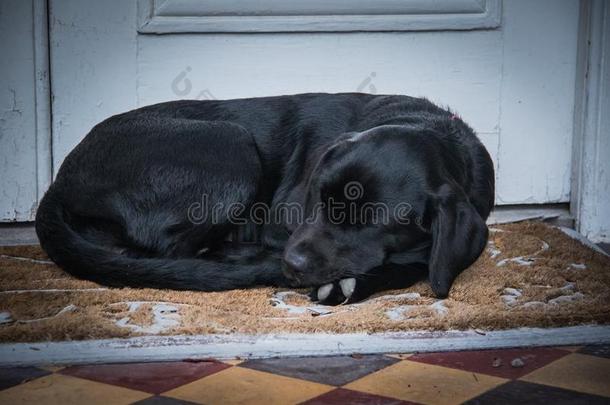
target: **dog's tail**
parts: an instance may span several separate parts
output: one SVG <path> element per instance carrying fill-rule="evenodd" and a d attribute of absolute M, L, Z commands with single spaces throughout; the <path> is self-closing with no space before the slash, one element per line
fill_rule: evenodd
<path fill-rule="evenodd" d="M 256 285 L 287 285 L 289 281 L 282 275 L 280 259 L 269 258 L 252 264 L 234 264 L 218 261 L 194 258 L 190 259 L 131 257 L 103 243 L 96 243 L 95 238 L 85 237 L 67 221 L 70 216 L 52 189 L 43 197 L 36 216 L 36 231 L 42 247 L 52 260 L 63 269 L 74 276 L 110 286 L 122 286 L 142 288 L 158 288 L 184 290 L 217 291 L 250 287 Z"/>

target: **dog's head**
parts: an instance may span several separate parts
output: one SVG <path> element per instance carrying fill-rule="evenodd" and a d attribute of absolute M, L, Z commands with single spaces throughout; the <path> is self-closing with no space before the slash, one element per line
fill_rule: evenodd
<path fill-rule="evenodd" d="M 287 243 L 284 254 L 284 270 L 286 275 L 302 284 L 319 285 L 347 277 L 366 278 L 367 272 L 386 263 L 428 263 L 431 286 L 435 294 L 440 297 L 446 296 L 455 278 L 478 258 L 487 241 L 487 226 L 456 180 L 460 173 L 448 173 L 447 169 L 465 171 L 452 161 L 433 138 L 422 131 L 399 126 L 382 126 L 360 133 L 350 134 L 328 149 L 321 157 L 311 174 L 307 188 L 306 205 L 307 218 L 294 229 Z"/>

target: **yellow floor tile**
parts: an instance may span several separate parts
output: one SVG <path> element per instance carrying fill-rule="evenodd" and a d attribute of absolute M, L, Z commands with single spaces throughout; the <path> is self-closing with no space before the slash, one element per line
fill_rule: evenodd
<path fill-rule="evenodd" d="M 73 377 L 56 374 L 51 374 L 5 390 L 0 391 L 0 404 L 43 404 L 47 405 L 94 404 L 104 405 L 111 404 L 128 404 L 151 396 L 150 394 Z"/>
<path fill-rule="evenodd" d="M 249 369 L 237 367 L 232 367 L 199 380 L 164 393 L 163 395 L 184 400 L 212 405 L 219 404 L 227 405 L 234 404 L 295 404 L 320 395 L 333 389 L 333 387 L 325 385 Z"/>
<path fill-rule="evenodd" d="M 610 359 L 575 353 L 572 353 L 521 378 L 526 381 L 559 387 L 587 393 L 610 397 L 610 384 L 607 382 L 610 375 Z"/>
<path fill-rule="evenodd" d="M 507 381 L 506 379 L 432 365 L 414 362 L 406 360 L 376 372 L 346 385 L 345 388 L 426 404 L 459 404 Z"/>

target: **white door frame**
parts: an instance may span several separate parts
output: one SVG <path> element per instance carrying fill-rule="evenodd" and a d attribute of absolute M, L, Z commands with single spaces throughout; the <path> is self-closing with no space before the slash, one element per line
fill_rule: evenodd
<path fill-rule="evenodd" d="M 32 0 L 33 10 L 35 82 L 35 100 L 36 106 L 35 110 L 36 142 L 36 169 L 37 177 L 36 181 L 37 199 L 38 205 L 51 183 L 53 176 L 51 117 L 50 66 L 49 51 L 48 0 Z"/>
<path fill-rule="evenodd" d="M 610 242 L 610 57 L 610 4 L 604 0 L 581 0 L 580 25 L 574 120 L 571 198 L 570 208 L 576 222 L 576 229 L 586 237 L 595 242 Z"/>

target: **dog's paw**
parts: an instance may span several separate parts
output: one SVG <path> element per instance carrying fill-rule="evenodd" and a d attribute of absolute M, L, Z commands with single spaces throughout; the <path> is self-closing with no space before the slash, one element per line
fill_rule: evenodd
<path fill-rule="evenodd" d="M 355 278 L 347 278 L 331 283 L 329 283 L 313 289 L 309 296 L 313 301 L 317 301 L 325 305 L 336 305 L 354 302 L 357 295 L 356 293 L 355 295 L 357 283 Z"/>

